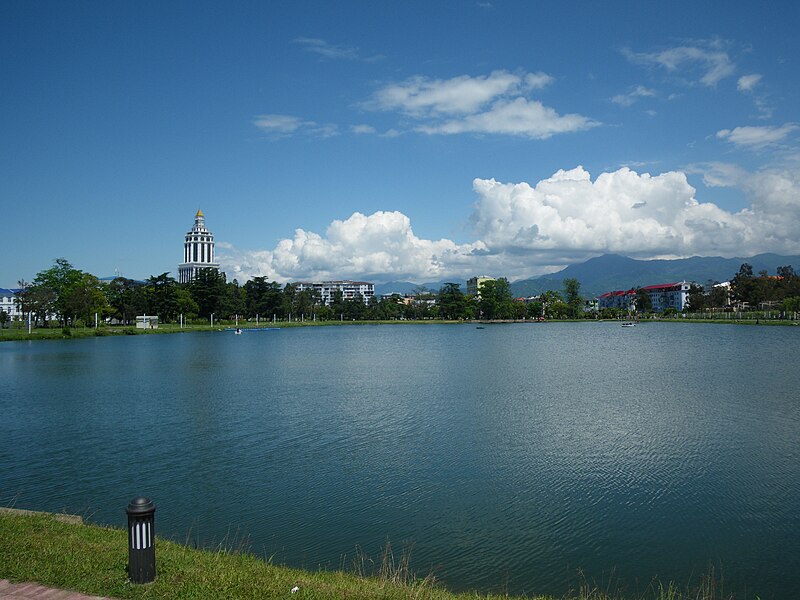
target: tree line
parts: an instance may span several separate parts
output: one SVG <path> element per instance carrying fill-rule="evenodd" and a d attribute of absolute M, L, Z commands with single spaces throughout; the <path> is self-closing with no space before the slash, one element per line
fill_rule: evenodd
<path fill-rule="evenodd" d="M 503 278 L 483 283 L 477 296 L 465 294 L 458 283 L 445 283 L 437 292 L 419 286 L 409 298 L 397 294 L 380 298 L 344 298 L 340 291 L 335 292 L 327 306 L 316 289 L 299 290 L 297 283 L 281 284 L 263 277 L 254 277 L 241 286 L 237 280 L 227 281 L 225 274 L 214 269 L 201 269 L 191 283 L 179 283 L 166 272 L 143 281 L 119 277 L 104 283 L 95 276 L 76 268 L 65 259 L 59 257 L 49 269 L 41 270 L 31 282 L 20 281 L 16 300 L 23 314 L 30 315 L 35 326 L 48 326 L 52 318 L 61 326 L 93 326 L 95 319 L 127 325 L 134 323 L 136 315 L 157 315 L 161 322 L 176 322 L 182 316 L 185 322 L 200 321 L 207 322 L 213 314 L 216 320 L 248 319 L 275 320 L 356 320 L 437 319 L 456 320 L 487 319 L 576 318 L 584 315 L 579 283 L 573 279 L 565 280 L 563 294 L 551 290 L 530 303 L 516 301 L 512 296 L 508 280 Z"/>
<path fill-rule="evenodd" d="M 744 262 L 737 273 L 730 281 L 730 293 L 723 287 L 710 282 L 705 287 L 692 284 L 689 293 L 687 311 L 698 312 L 711 309 L 721 310 L 739 308 L 746 308 L 751 310 L 774 309 L 790 312 L 800 312 L 800 276 L 791 265 L 777 267 L 775 275 L 770 275 L 766 269 L 754 274 L 752 265 Z"/>
<path fill-rule="evenodd" d="M 227 281 L 225 274 L 214 269 L 201 269 L 191 283 L 179 283 L 167 273 L 151 276 L 145 282 L 119 277 L 108 282 L 75 268 L 66 259 L 58 258 L 50 268 L 38 272 L 32 282 L 20 281 L 16 301 L 24 315 L 30 314 L 35 325 L 47 326 L 52 318 L 62 326 L 92 325 L 96 319 L 128 325 L 134 322 L 137 315 L 158 315 L 160 322 L 175 322 L 182 316 L 185 322 L 199 321 L 208 322 L 213 314 L 216 320 L 249 319 L 274 320 L 393 320 L 402 319 L 489 320 L 613 318 L 616 309 L 590 310 L 580 292 L 580 283 L 575 279 L 565 279 L 561 291 L 547 291 L 527 303 L 514 299 L 507 278 L 482 282 L 478 295 L 465 294 L 458 283 L 445 283 L 437 292 L 419 286 L 409 298 L 395 295 L 378 298 L 344 298 L 340 291 L 335 292 L 327 306 L 316 289 L 300 290 L 296 283 L 281 284 L 263 277 L 254 277 L 241 286 L 237 280 Z M 734 304 L 755 309 L 767 305 L 789 312 L 800 312 L 800 277 L 791 266 L 781 266 L 773 276 L 764 271 L 754 274 L 751 264 L 744 263 L 730 282 L 730 293 L 723 287 L 691 285 L 686 311 L 697 312 L 709 309 L 732 309 Z M 636 305 L 639 314 L 651 311 L 650 299 L 645 290 L 638 289 Z M 8 315 L 1 313 L 0 324 L 7 323 Z"/>

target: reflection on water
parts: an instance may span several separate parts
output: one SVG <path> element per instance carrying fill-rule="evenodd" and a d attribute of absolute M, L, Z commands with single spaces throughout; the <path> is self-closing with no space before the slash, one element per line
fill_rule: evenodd
<path fill-rule="evenodd" d="M 0 502 L 32 509 L 77 512 L 99 522 L 123 525 L 126 502 L 142 493 L 156 499 L 159 534 L 202 544 L 220 541 L 232 531 L 273 560 L 311 568 L 348 566 L 357 545 L 376 556 L 387 539 L 396 547 L 413 543 L 412 564 L 423 575 L 431 569 L 452 588 L 563 594 L 576 581 L 579 567 L 597 581 L 611 574 L 627 589 L 643 589 L 654 576 L 684 584 L 704 573 L 710 561 L 722 567 L 726 589 L 774 599 L 793 595 L 789 574 L 800 571 L 800 373 L 796 367 L 800 339 L 797 329 L 651 323 L 626 330 L 613 323 L 470 326 L 378 326 L 311 328 L 230 335 L 221 333 L 0 344 L 0 411 Z"/>

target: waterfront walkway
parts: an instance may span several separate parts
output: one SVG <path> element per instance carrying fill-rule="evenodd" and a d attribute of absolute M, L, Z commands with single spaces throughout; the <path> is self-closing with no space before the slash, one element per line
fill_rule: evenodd
<path fill-rule="evenodd" d="M 21 583 L 15 584 L 4 579 L 0 581 L 0 600 L 114 600 L 109 598 L 87 595 L 76 592 L 46 587 L 38 584 L 30 583 Z"/>

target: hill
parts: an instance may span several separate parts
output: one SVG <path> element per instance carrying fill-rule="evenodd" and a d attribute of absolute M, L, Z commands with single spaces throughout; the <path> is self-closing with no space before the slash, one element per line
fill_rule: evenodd
<path fill-rule="evenodd" d="M 584 297 L 594 297 L 609 291 L 680 281 L 684 280 L 704 285 L 710 280 L 716 282 L 731 280 L 743 263 L 751 264 L 755 274 L 763 270 L 774 275 L 778 266 L 790 265 L 800 268 L 800 256 L 785 256 L 774 254 L 762 254 L 751 257 L 733 258 L 711 257 L 696 257 L 672 260 L 638 260 L 619 255 L 609 254 L 590 259 L 582 263 L 571 265 L 556 273 L 514 282 L 510 285 L 512 293 L 517 297 L 537 295 L 548 290 L 563 290 L 563 279 L 574 278 L 581 282 L 581 292 Z"/>

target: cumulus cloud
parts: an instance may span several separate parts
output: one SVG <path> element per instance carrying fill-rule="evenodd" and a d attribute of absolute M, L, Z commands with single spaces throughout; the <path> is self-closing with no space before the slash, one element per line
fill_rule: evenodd
<path fill-rule="evenodd" d="M 399 212 L 386 212 L 380 211 L 368 216 L 357 212 L 346 219 L 332 221 L 324 236 L 298 228 L 291 239 L 282 239 L 273 250 L 242 252 L 232 248 L 219 255 L 219 260 L 230 276 L 244 279 L 254 276 L 265 276 L 279 281 L 298 280 L 319 280 L 348 278 L 363 279 L 436 279 L 458 274 L 463 276 L 471 272 L 475 254 L 486 250 L 481 241 L 461 245 L 447 239 L 427 240 L 417 237 L 413 232 L 409 217 Z"/>
<path fill-rule="evenodd" d="M 737 256 L 767 252 L 800 253 L 800 178 L 797 171 L 773 169 L 750 173 L 734 166 L 719 163 L 697 167 L 695 172 L 707 171 L 706 185 L 739 187 L 750 200 L 749 208 L 734 213 L 698 199 L 684 172 L 673 171 L 652 175 L 625 168 L 600 174 L 595 180 L 581 167 L 559 171 L 533 185 L 526 182 L 505 183 L 490 179 L 475 179 L 472 184 L 477 198 L 470 221 L 476 237 L 474 242 L 460 244 L 447 239 L 427 240 L 414 235 L 410 218 L 399 212 L 354 213 L 348 218 L 331 222 L 324 235 L 300 229 L 270 250 L 242 251 L 221 245 L 218 257 L 227 274 L 242 281 L 253 276 L 264 276 L 278 281 L 351 278 L 384 281 L 399 279 L 426 281 L 468 277 L 483 271 L 516 279 L 550 271 L 604 253 L 619 253 L 641 258 L 673 258 L 700 255 Z"/>
<path fill-rule="evenodd" d="M 253 121 L 253 124 L 270 137 L 275 138 L 282 138 L 291 135 L 301 133 L 315 137 L 326 138 L 338 135 L 338 126 L 335 124 L 321 124 L 295 116 L 290 115 L 270 114 L 258 115 Z"/>
<path fill-rule="evenodd" d="M 596 121 L 578 114 L 559 115 L 556 110 L 528 97 L 531 92 L 544 88 L 553 82 L 553 77 L 544 73 L 513 73 L 499 69 L 486 76 L 473 77 L 465 75 L 445 80 L 415 77 L 399 83 L 390 84 L 376 91 L 363 106 L 369 110 L 395 111 L 420 122 L 414 130 L 431 134 L 483 133 L 525 136 L 542 140 L 555 134 L 582 130 L 599 125 Z"/>
<path fill-rule="evenodd" d="M 633 63 L 648 66 L 658 66 L 663 68 L 671 74 L 682 74 L 691 79 L 699 76 L 699 81 L 705 86 L 714 86 L 721 80 L 732 75 L 735 71 L 735 66 L 726 52 L 721 48 L 722 44 L 718 41 L 710 41 L 691 46 L 679 46 L 656 52 L 635 52 L 628 48 L 622 50 L 624 56 Z"/>
<path fill-rule="evenodd" d="M 739 147 L 754 149 L 761 149 L 771 145 L 777 144 L 785 139 L 794 131 L 799 127 L 791 122 L 779 127 L 762 126 L 764 127 L 749 126 L 737 127 L 732 130 L 724 129 L 717 132 L 717 137 L 730 142 Z"/>
<path fill-rule="evenodd" d="M 711 203 L 701 203 L 696 198 L 696 192 L 682 172 L 668 172 L 655 176 L 640 174 L 626 168 L 610 173 L 603 173 L 593 182 L 582 166 L 568 171 L 562 170 L 533 186 L 526 183 L 500 183 L 494 180 L 475 179 L 474 188 L 479 198 L 473 218 L 477 235 L 492 250 L 519 253 L 526 250 L 563 252 L 569 250 L 595 254 L 613 252 L 642 257 L 681 257 L 695 255 L 734 255 L 738 253 L 787 250 L 795 251 L 799 248 L 797 218 L 800 207 L 797 178 L 790 174 L 761 174 L 740 179 L 740 184 L 752 198 L 752 209 L 731 213 Z M 776 236 L 771 233 L 779 223 L 782 233 Z"/>

